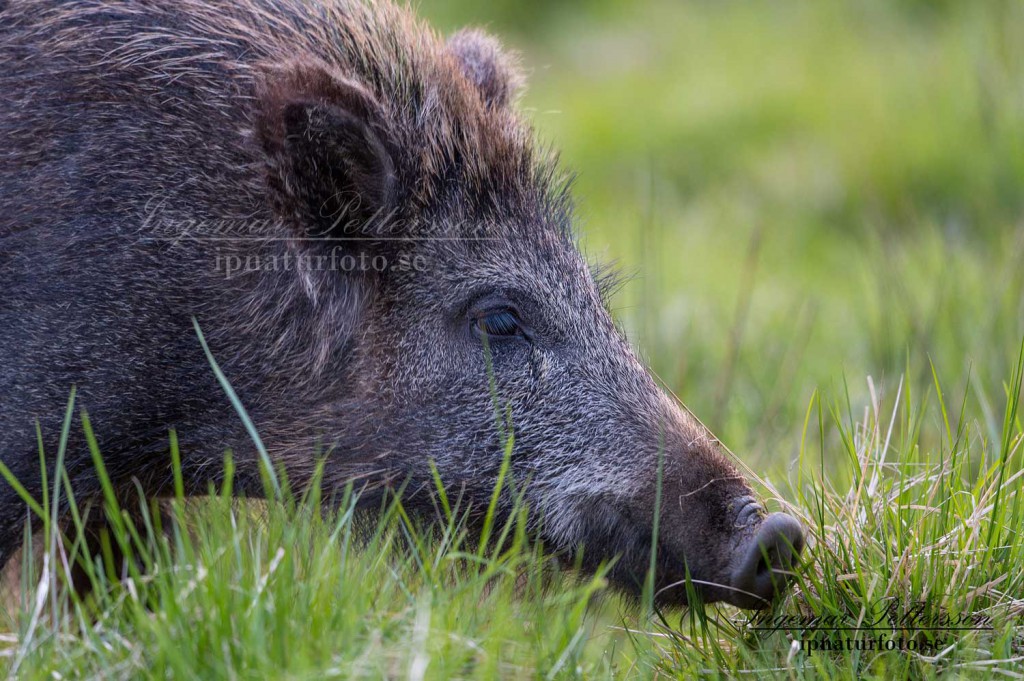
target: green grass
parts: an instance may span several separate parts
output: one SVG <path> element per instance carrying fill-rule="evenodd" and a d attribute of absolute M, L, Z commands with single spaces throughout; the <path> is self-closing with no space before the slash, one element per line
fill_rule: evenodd
<path fill-rule="evenodd" d="M 517 516 L 492 530 L 502 541 L 481 547 L 456 509 L 438 528 L 427 528 L 391 503 L 376 521 L 350 511 L 350 496 L 333 512 L 320 514 L 316 497 L 249 508 L 219 495 L 186 508 L 188 532 L 162 537 L 144 522 L 122 534 L 143 569 L 116 581 L 97 563 L 92 596 L 84 599 L 55 587 L 76 550 L 74 530 L 22 567 L 22 607 L 11 614 L 11 634 L 0 641 L 6 667 L 27 678 L 87 677 L 278 678 L 374 677 L 479 678 L 688 678 L 701 675 L 809 677 L 1024 676 L 1024 419 L 1019 412 L 1024 322 L 1024 8 L 1016 2 L 835 1 L 796 2 L 494 2 L 422 0 L 422 12 L 447 29 L 466 23 L 485 23 L 523 51 L 531 85 L 523 101 L 541 134 L 576 171 L 583 244 L 592 258 L 617 260 L 633 277 L 615 298 L 616 314 L 655 371 L 735 452 L 772 506 L 800 516 L 812 536 L 798 584 L 770 616 L 803 623 L 780 631 L 754 630 L 746 615 L 725 607 L 658 613 L 624 602 L 597 578 L 577 578 L 530 542 Z M 935 650 L 810 652 L 796 642 L 837 635 L 808 629 L 810 619 L 891 628 L 851 637 L 925 640 L 929 635 L 900 617 L 923 601 L 927 618 L 968 616 L 992 629 L 937 633 Z M 41 513 L 51 519 L 56 496 L 52 482 Z"/>
<path fill-rule="evenodd" d="M 1024 348 L 1007 383 L 1001 425 L 993 434 L 968 416 L 968 399 L 949 399 L 937 379 L 925 395 L 912 395 L 907 376 L 890 399 L 875 398 L 855 414 L 849 400 L 814 397 L 806 414 L 794 484 L 772 493 L 812 531 L 813 539 L 793 593 L 759 620 L 724 606 L 665 613 L 622 602 L 598 576 L 574 575 L 531 540 L 520 503 L 503 523 L 490 505 L 481 533 L 468 530 L 466 510 L 439 485 L 435 491 L 439 522 L 429 525 L 409 516 L 396 498 L 373 514 L 357 510 L 352 488 L 325 504 L 316 485 L 300 499 L 291 495 L 281 472 L 280 495 L 267 475 L 268 504 L 242 504 L 231 496 L 231 477 L 204 502 L 183 499 L 176 441 L 170 439 L 179 492 L 163 512 L 145 501 L 119 502 L 108 482 L 86 417 L 83 423 L 106 494 L 104 503 L 84 509 L 60 499 L 71 491 L 64 473 L 36 511 L 42 522 L 42 557 L 27 555 L 21 564 L 21 598 L 3 649 L 9 672 L 22 677 L 327 678 L 332 677 L 685 678 L 700 675 L 782 672 L 795 676 L 932 676 L 943 672 L 1020 674 L 1024 645 L 1018 632 L 1024 609 L 1024 544 L 1018 536 L 1024 517 L 1024 432 L 1018 412 L 1024 363 Z M 855 640 L 912 641 L 919 651 L 810 652 L 793 641 L 847 638 Z M 100 556 L 83 559 L 80 538 L 86 515 L 102 512 L 114 528 Z M 68 565 L 82 564 L 92 590 L 84 595 L 65 587 Z M 929 632 L 925 625 L 943 617 L 986 630 Z M 846 627 L 874 626 L 873 631 L 813 631 L 814 623 Z M 71 508 L 72 527 L 61 535 L 52 520 Z M 135 559 L 125 565 L 112 559 L 114 547 Z M 934 451 L 922 447 L 929 430 L 936 443 Z M 65 426 L 66 433 L 75 412 L 71 400 Z"/>

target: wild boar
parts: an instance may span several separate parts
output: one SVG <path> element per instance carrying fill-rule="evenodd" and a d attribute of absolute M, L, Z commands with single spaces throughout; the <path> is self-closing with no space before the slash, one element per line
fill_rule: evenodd
<path fill-rule="evenodd" d="M 467 503 L 489 499 L 502 462 L 504 435 L 496 425 L 495 396 L 513 431 L 512 476 L 525 486 L 532 522 L 550 548 L 582 552 L 584 569 L 617 556 L 610 579 L 625 590 L 639 590 L 656 540 L 658 599 L 667 604 L 685 603 L 687 572 L 706 601 L 722 600 L 745 607 L 764 606 L 781 587 L 804 542 L 799 522 L 785 514 L 766 515 L 716 439 L 654 381 L 611 319 L 602 281 L 576 248 L 566 177 L 515 108 L 522 81 L 517 59 L 482 31 L 463 30 L 445 40 L 400 6 L 350 0 L 7 0 L 0 7 L 0 457 L 31 494 L 42 493 L 36 422 L 52 466 L 68 391 L 75 385 L 115 485 L 160 497 L 171 489 L 168 431 L 179 433 L 186 487 L 199 495 L 222 476 L 223 451 L 234 451 L 238 493 L 262 493 L 258 451 L 210 366 L 192 322 L 196 321 L 274 461 L 296 486 L 308 481 L 321 455 L 329 489 L 360 479 L 368 498 L 405 483 L 409 506 L 429 508 L 430 462 Z M 26 515 L 24 502 L 5 483 L 0 494 L 0 562 L 17 549 Z M 79 500 L 98 494 L 97 475 L 76 424 L 65 464 Z M 655 500 L 660 488 L 660 533 L 653 538 Z"/>

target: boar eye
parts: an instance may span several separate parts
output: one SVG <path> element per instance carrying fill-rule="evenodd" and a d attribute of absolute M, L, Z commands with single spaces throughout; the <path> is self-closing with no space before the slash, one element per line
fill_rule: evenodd
<path fill-rule="evenodd" d="M 522 335 L 522 327 L 519 319 L 515 312 L 508 308 L 497 308 L 483 311 L 473 317 L 474 332 L 478 335 L 485 335 L 492 338 L 507 338 Z"/>

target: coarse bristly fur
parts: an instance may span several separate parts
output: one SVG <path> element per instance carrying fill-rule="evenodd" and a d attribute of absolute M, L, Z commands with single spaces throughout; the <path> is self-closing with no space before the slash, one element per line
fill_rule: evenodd
<path fill-rule="evenodd" d="M 166 494 L 171 480 L 166 435 L 177 429 L 189 491 L 199 494 L 223 475 L 223 451 L 234 451 L 238 492 L 261 491 L 255 448 L 207 362 L 191 321 L 195 317 L 277 464 L 300 486 L 325 455 L 327 485 L 336 488 L 355 478 L 367 484 L 366 499 L 404 483 L 414 508 L 432 487 L 429 461 L 467 503 L 489 498 L 504 450 L 487 379 L 490 371 L 514 428 L 513 476 L 525 486 L 534 521 L 550 547 L 582 552 L 585 569 L 618 555 L 611 577 L 626 589 L 638 589 L 650 557 L 659 454 L 664 458 L 657 583 L 665 603 L 684 603 L 687 569 L 707 598 L 757 605 L 773 591 L 760 588 L 752 602 L 735 576 L 755 537 L 786 554 L 774 535 L 767 538 L 749 488 L 712 436 L 657 386 L 613 324 L 594 277 L 573 242 L 567 190 L 553 158 L 539 152 L 531 131 L 513 107 L 523 81 L 516 59 L 480 30 L 461 31 L 446 41 L 397 5 L 349 0 L 12 0 L 0 3 L 0 448 L 0 457 L 34 495 L 41 493 L 35 422 L 52 457 L 71 386 L 89 415 L 112 479 L 126 490 L 137 480 L 150 495 Z M 16 549 L 25 515 L 23 504 L 6 484 L 0 494 L 0 563 Z M 89 455 L 75 427 L 65 463 L 79 499 L 98 492 Z"/>

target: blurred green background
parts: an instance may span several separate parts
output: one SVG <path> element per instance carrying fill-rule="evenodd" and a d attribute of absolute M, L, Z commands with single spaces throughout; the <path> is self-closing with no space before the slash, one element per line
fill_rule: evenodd
<path fill-rule="evenodd" d="M 575 172 L 581 242 L 592 260 L 614 260 L 630 278 L 615 300 L 615 312 L 632 340 L 662 379 L 743 459 L 761 471 L 781 473 L 795 457 L 808 405 L 816 389 L 850 397 L 854 408 L 867 402 L 869 375 L 878 390 L 893 389 L 905 371 L 924 388 L 934 361 L 948 393 L 977 400 L 992 435 L 1001 427 L 987 396 L 1001 395 L 1024 330 L 1024 2 L 889 0 L 789 2 L 680 1 L 422 0 L 418 11 L 446 33 L 467 24 L 483 25 L 522 55 L 530 80 L 523 102 L 542 140 L 561 150 L 565 166 Z"/>

